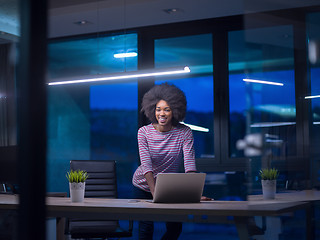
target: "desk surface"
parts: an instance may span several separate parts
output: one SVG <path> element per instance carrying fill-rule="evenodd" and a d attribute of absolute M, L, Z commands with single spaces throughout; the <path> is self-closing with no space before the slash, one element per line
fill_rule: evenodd
<path fill-rule="evenodd" d="M 284 199 L 280 201 L 267 201 L 263 200 L 247 201 L 208 201 L 199 203 L 185 204 L 164 204 L 154 203 L 144 200 L 87 198 L 81 203 L 72 203 L 70 198 L 62 197 L 46 197 L 47 217 L 54 217 L 58 218 L 69 217 L 84 217 L 87 219 L 99 219 L 136 220 L 161 221 L 197 222 L 212 223 L 235 223 L 239 234 L 239 239 L 244 240 L 250 239 L 247 226 L 247 218 L 251 216 L 276 216 L 284 213 L 293 212 L 299 209 L 307 210 L 310 206 L 310 202 L 298 201 L 287 201 Z M 19 205 L 19 200 L 17 195 L 0 194 L 0 210 L 17 210 Z"/>
<path fill-rule="evenodd" d="M 310 202 L 320 201 L 320 191 L 312 190 L 305 190 L 301 191 L 292 191 L 281 193 L 277 193 L 274 200 L 263 200 L 263 196 L 261 195 L 249 195 L 248 198 L 249 202 L 263 201 L 266 203 L 272 203 L 284 201 L 291 202 L 307 201 Z"/>
<path fill-rule="evenodd" d="M 201 222 L 210 222 L 210 217 L 225 216 L 274 216 L 300 209 L 306 208 L 308 203 L 301 201 L 297 202 L 284 200 L 275 202 L 261 200 L 257 201 L 207 201 L 199 203 L 181 204 L 165 204 L 153 203 L 143 200 L 117 199 L 85 198 L 84 202 L 80 203 L 72 203 L 70 198 L 56 197 L 46 197 L 47 212 L 47 216 L 52 217 L 77 217 L 85 215 L 89 217 L 102 217 L 111 216 L 116 219 L 152 220 L 156 216 L 159 221 L 171 219 L 170 220 Z M 0 209 L 18 209 L 18 195 L 0 195 Z"/>

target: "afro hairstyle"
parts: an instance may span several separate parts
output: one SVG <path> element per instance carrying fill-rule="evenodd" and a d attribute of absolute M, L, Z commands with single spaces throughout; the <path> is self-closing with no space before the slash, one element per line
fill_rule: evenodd
<path fill-rule="evenodd" d="M 166 83 L 162 83 L 164 84 L 156 85 L 149 90 L 144 96 L 142 102 L 142 108 L 141 110 L 152 123 L 157 123 L 157 120 L 155 116 L 155 112 L 156 104 L 161 100 L 165 100 L 170 107 L 172 112 L 172 125 L 177 126 L 179 122 L 184 120 L 186 113 L 187 103 L 186 98 L 184 92 L 177 87 L 173 85 Z"/>

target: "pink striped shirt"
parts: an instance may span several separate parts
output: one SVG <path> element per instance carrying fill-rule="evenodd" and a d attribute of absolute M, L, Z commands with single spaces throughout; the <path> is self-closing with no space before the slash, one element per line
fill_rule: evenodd
<path fill-rule="evenodd" d="M 132 181 L 133 185 L 146 191 L 151 192 L 144 176 L 147 172 L 153 172 L 154 178 L 156 179 L 158 173 L 167 173 L 178 172 L 182 163 L 184 163 L 185 172 L 196 171 L 194 146 L 193 145 L 194 141 L 192 131 L 187 125 L 179 124 L 171 130 L 167 132 L 158 132 L 151 123 L 149 125 L 141 127 L 138 131 L 138 141 L 140 160 L 141 164 L 134 173 Z"/>

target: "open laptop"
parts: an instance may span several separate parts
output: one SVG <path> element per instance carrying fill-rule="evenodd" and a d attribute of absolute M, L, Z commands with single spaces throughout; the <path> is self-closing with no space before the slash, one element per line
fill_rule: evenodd
<path fill-rule="evenodd" d="M 206 173 L 159 173 L 157 177 L 154 194 L 153 203 L 195 203 L 200 202 L 202 194 L 205 181 Z"/>

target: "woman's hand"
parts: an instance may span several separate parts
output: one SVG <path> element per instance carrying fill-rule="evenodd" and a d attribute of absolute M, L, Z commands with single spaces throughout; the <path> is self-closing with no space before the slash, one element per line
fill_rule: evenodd
<path fill-rule="evenodd" d="M 155 184 L 155 180 L 153 174 L 153 172 L 147 172 L 145 175 L 145 177 L 149 186 L 151 194 L 152 194 L 153 197 L 154 194 Z"/>
<path fill-rule="evenodd" d="M 201 201 L 212 201 L 215 199 L 207 197 L 206 196 L 202 196 L 201 199 Z"/>

